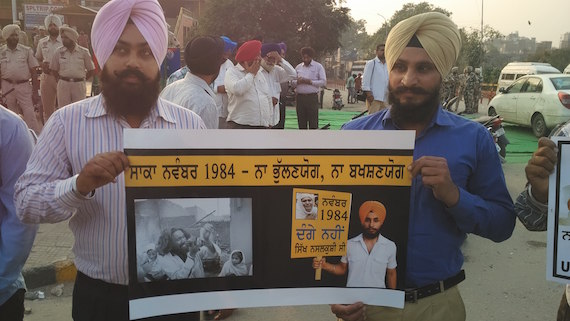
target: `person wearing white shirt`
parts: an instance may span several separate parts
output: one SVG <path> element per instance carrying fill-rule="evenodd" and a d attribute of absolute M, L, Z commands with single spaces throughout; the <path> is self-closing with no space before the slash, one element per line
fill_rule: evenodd
<path fill-rule="evenodd" d="M 384 237 L 380 233 L 380 229 L 383 224 L 386 217 L 386 209 L 384 205 L 377 201 L 366 201 L 361 206 L 359 210 L 359 215 L 362 226 L 363 233 L 347 241 L 347 254 L 341 258 L 341 262 L 337 264 L 327 263 L 324 258 L 320 260 L 313 259 L 313 268 L 317 269 L 321 268 L 326 271 L 335 275 L 344 275 L 348 272 L 347 287 L 374 287 L 395 289 L 397 281 L 396 266 L 397 268 L 396 255 L 397 249 L 395 243 Z"/>
<path fill-rule="evenodd" d="M 161 94 L 162 98 L 193 111 L 201 117 L 208 129 L 217 129 L 219 120 L 218 117 L 218 110 L 215 98 L 216 95 L 210 86 L 214 81 L 219 71 L 222 58 L 224 45 L 222 39 L 216 37 L 204 36 L 198 36 L 191 40 L 186 46 L 184 54 L 186 63 L 190 70 L 186 75 L 184 79 L 178 80 L 164 88 Z"/>
<path fill-rule="evenodd" d="M 224 51 L 223 58 L 225 60 L 220 67 L 218 75 L 213 84 L 213 88 L 216 95 L 215 99 L 218 109 L 219 124 L 219 128 L 222 129 L 227 128 L 226 121 L 228 114 L 228 96 L 225 87 L 224 83 L 226 71 L 230 68 L 234 66 L 234 64 L 230 59 L 233 52 L 237 46 L 237 43 L 233 41 L 229 38 L 225 36 L 220 37 L 224 42 Z"/>
<path fill-rule="evenodd" d="M 369 114 L 372 114 L 387 107 L 388 93 L 388 72 L 384 54 L 385 44 L 379 44 L 376 49 L 376 57 L 366 63 L 364 70 L 362 85 L 362 89 L 367 95 L 366 103 Z"/>
<path fill-rule="evenodd" d="M 261 42 L 257 40 L 252 40 L 244 43 L 238 50 L 236 54 L 236 58 L 237 64 L 226 71 L 225 82 L 225 88 L 228 94 L 228 113 L 227 124 L 229 129 L 257 129 L 270 128 L 273 122 L 272 113 L 273 108 L 270 89 L 267 78 L 260 72 L 261 62 Z"/>
<path fill-rule="evenodd" d="M 262 58 L 261 65 L 261 72 L 265 75 L 268 80 L 268 84 L 270 88 L 273 107 L 272 118 L 273 120 L 271 125 L 274 126 L 279 123 L 280 117 L 279 101 L 281 92 L 281 84 L 287 82 L 296 78 L 296 70 L 291 64 L 281 57 L 279 53 L 281 49 L 279 44 L 269 43 L 262 45 L 261 54 Z"/>

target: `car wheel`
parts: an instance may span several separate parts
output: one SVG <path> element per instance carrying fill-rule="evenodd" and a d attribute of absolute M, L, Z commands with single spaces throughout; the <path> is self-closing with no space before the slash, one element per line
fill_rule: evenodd
<path fill-rule="evenodd" d="M 548 130 L 546 124 L 542 115 L 541 114 L 537 114 L 532 118 L 531 125 L 532 129 L 535 136 L 540 138 L 546 136 Z"/>
<path fill-rule="evenodd" d="M 497 114 L 497 113 L 494 107 L 489 107 L 488 112 L 488 116 L 496 116 Z"/>

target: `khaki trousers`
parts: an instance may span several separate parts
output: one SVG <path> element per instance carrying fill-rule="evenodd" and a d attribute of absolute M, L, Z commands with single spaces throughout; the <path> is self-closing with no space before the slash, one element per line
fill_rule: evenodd
<path fill-rule="evenodd" d="M 57 82 L 56 78 L 52 75 L 42 74 L 40 84 L 40 91 L 44 114 L 44 122 L 48 120 L 51 115 L 55 110 L 57 93 Z"/>
<path fill-rule="evenodd" d="M 57 92 L 58 108 L 65 106 L 78 101 L 82 100 L 86 98 L 86 86 L 85 81 L 77 82 L 70 82 L 62 80 L 59 80 L 57 86 Z"/>
<path fill-rule="evenodd" d="M 386 104 L 382 101 L 375 100 L 371 103 L 367 100 L 366 99 L 366 104 L 368 111 L 369 114 L 372 114 L 377 112 L 385 108 L 386 108 Z"/>
<path fill-rule="evenodd" d="M 12 84 L 6 81 L 2 81 L 2 92 L 5 93 L 14 87 L 14 91 L 5 96 L 7 102 L 5 107 L 18 114 L 22 114 L 24 120 L 29 128 L 33 130 L 38 134 L 39 134 L 42 128 L 41 123 L 38 123 L 32 99 L 32 85 L 28 82 L 17 84 Z"/>
<path fill-rule="evenodd" d="M 386 307 L 366 306 L 366 321 L 426 321 L 430 320 L 461 321 L 466 321 L 466 314 L 465 307 L 457 286 L 455 286 L 443 292 L 426 298 L 421 299 L 416 303 L 406 302 L 403 310 L 401 309 Z"/>

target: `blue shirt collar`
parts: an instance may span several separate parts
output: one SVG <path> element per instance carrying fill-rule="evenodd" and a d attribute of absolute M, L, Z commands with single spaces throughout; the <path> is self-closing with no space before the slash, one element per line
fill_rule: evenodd
<path fill-rule="evenodd" d="M 441 103 L 438 107 L 438 110 L 424 130 L 419 136 L 423 136 L 423 134 L 431 128 L 437 125 L 441 127 L 454 126 L 454 123 L 450 117 L 451 114 L 448 112 L 443 110 Z M 391 113 L 391 109 L 389 109 L 384 114 L 381 121 L 384 128 L 399 129 L 392 121 Z"/>

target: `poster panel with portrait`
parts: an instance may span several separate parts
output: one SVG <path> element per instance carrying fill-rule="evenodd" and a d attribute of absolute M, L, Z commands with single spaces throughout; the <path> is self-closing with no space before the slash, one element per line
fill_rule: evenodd
<path fill-rule="evenodd" d="M 368 304 L 401 307 L 405 304 L 403 291 L 367 284 L 363 286 L 347 287 L 347 276 L 323 272 L 320 279 L 315 278 L 314 258 L 323 256 L 332 264 L 340 264 L 347 251 L 347 243 L 363 234 L 362 206 L 369 203 L 382 204 L 382 223 L 377 229 L 377 233 L 394 244 L 397 279 L 396 289 L 402 289 L 405 272 L 411 175 L 405 167 L 413 161 L 414 131 L 305 131 L 213 130 L 187 131 L 128 129 L 124 133 L 125 149 L 130 165 L 125 174 L 129 246 L 129 278 L 130 316 L 133 320 L 162 315 L 216 309 L 273 306 L 364 302 Z M 295 247 L 304 227 L 313 226 L 319 243 L 305 244 Z"/>
<path fill-rule="evenodd" d="M 547 279 L 565 284 L 570 283 L 570 139 L 559 137 L 553 137 L 554 142 L 556 143 L 559 151 L 557 165 L 555 171 L 551 174 L 549 182 L 549 204 L 547 224 L 548 224 L 547 231 L 548 236 L 547 245 Z"/>

